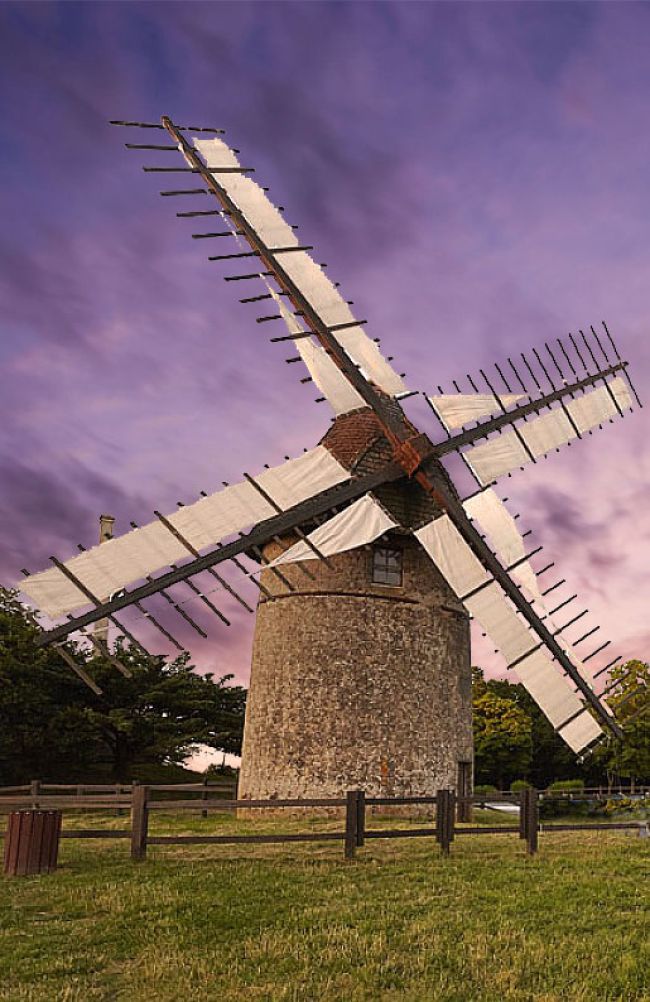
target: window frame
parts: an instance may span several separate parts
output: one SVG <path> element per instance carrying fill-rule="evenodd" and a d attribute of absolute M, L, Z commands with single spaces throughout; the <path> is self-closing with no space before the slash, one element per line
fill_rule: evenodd
<path fill-rule="evenodd" d="M 380 587 L 395 588 L 402 588 L 404 583 L 404 552 L 403 547 L 393 544 L 386 544 L 376 543 L 371 546 L 370 569 L 371 583 Z M 378 580 L 376 576 L 380 572 L 388 579 L 392 571 L 399 580 Z M 398 566 L 396 570 L 390 567 L 389 561 L 391 555 L 397 556 Z M 383 550 L 386 554 L 382 566 L 377 565 L 377 556 Z"/>

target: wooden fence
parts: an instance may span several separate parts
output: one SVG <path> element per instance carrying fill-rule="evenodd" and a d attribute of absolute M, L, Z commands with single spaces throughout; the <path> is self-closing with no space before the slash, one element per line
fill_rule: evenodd
<path fill-rule="evenodd" d="M 344 798 L 326 798 L 281 800 L 219 799 L 219 795 L 233 796 L 234 784 L 230 781 L 165 785 L 131 784 L 127 786 L 73 785 L 62 787 L 34 782 L 27 787 L 0 788 L 0 813 L 36 808 L 66 811 L 130 811 L 131 823 L 129 829 L 86 828 L 61 830 L 61 838 L 130 839 L 131 858 L 136 861 L 145 860 L 149 845 L 264 844 L 337 841 L 343 842 L 345 858 L 352 859 L 366 840 L 377 839 L 423 837 L 434 838 L 444 854 L 449 854 L 454 838 L 483 834 L 514 834 L 524 841 L 529 854 L 537 853 L 539 832 L 571 831 L 638 830 L 640 834 L 648 833 L 647 822 L 633 821 L 560 824 L 539 822 L 540 799 L 566 799 L 564 794 L 555 795 L 529 789 L 520 792 L 477 795 L 459 800 L 452 790 L 439 790 L 435 797 L 371 797 L 362 790 L 349 790 Z M 305 809 L 338 809 L 345 817 L 343 830 L 298 833 L 155 835 L 148 833 L 151 813 L 198 811 L 205 817 L 212 811 Z M 430 807 L 434 825 L 403 828 L 367 828 L 368 809 L 408 806 Z M 473 808 L 488 803 L 517 805 L 517 825 L 475 825 L 470 822 Z M 178 799 L 178 793 L 188 793 L 189 797 Z M 579 791 L 581 799 L 587 791 Z"/>
<path fill-rule="evenodd" d="M 113 808 L 117 814 L 122 814 L 131 807 L 133 792 L 139 787 L 137 781 L 127 784 L 49 784 L 33 779 L 29 784 L 0 787 L 0 814 L 15 810 L 48 808 L 107 809 Z M 237 792 L 237 778 L 225 778 L 216 780 L 205 780 L 200 783 L 159 784 L 149 788 L 164 794 L 175 794 L 179 792 L 197 792 L 202 800 L 209 800 L 213 794 L 224 795 L 233 799 Z"/>

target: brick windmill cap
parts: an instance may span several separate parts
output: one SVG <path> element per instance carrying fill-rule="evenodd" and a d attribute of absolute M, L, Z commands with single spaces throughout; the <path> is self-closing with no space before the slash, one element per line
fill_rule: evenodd
<path fill-rule="evenodd" d="M 362 408 L 338 416 L 319 443 L 325 446 L 346 469 L 368 473 L 380 468 L 390 462 L 393 457 L 391 447 L 385 436 L 377 415 L 371 408 Z M 416 434 L 416 429 L 406 417 L 396 401 L 383 393 L 386 403 L 395 411 L 409 435 Z"/>
<path fill-rule="evenodd" d="M 368 407 L 337 416 L 320 444 L 325 446 L 344 467 L 356 475 L 366 475 L 381 470 L 394 460 L 393 450 L 374 411 Z M 381 502 L 398 525 L 394 531 L 399 534 L 421 526 L 441 513 L 434 501 L 428 496 L 416 482 L 406 476 L 398 480 L 384 484 L 373 491 L 375 498 Z M 397 402 L 386 396 L 387 401 L 401 421 L 408 436 L 417 433 Z"/>

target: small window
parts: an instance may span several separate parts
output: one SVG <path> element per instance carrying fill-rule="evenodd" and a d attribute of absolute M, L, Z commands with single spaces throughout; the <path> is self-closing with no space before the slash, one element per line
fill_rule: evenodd
<path fill-rule="evenodd" d="M 373 548 L 372 579 L 373 583 L 392 586 L 402 586 L 402 550 L 394 547 L 377 546 Z"/>

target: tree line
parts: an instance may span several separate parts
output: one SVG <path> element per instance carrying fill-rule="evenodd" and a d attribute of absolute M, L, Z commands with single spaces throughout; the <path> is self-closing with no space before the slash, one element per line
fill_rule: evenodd
<path fill-rule="evenodd" d="M 0 786 L 22 784 L 36 777 L 48 782 L 128 782 L 133 778 L 149 778 L 156 769 L 159 775 L 178 775 L 186 758 L 200 745 L 224 752 L 240 754 L 247 690 L 232 684 L 232 676 L 198 675 L 187 653 L 173 659 L 147 655 L 118 639 L 113 652 L 132 674 L 127 679 L 93 648 L 68 642 L 64 647 L 97 683 L 103 694 L 97 695 L 73 673 L 55 647 L 36 647 L 38 627 L 12 591 L 0 590 Z M 486 679 L 480 668 L 473 669 L 473 701 L 475 744 L 475 783 L 507 788 L 514 780 L 525 779 L 540 789 L 559 779 L 581 778 L 590 786 L 621 778 L 650 783 L 650 729 L 647 716 L 639 716 L 629 725 L 625 745 L 609 740 L 581 763 L 564 744 L 523 687 L 504 679 Z M 644 662 L 635 661 L 612 671 L 613 679 L 631 672 L 619 695 L 610 700 L 623 722 L 639 710 L 650 686 L 650 669 Z"/>
<path fill-rule="evenodd" d="M 633 660 L 610 670 L 610 682 L 620 682 L 617 694 L 609 697 L 609 704 L 625 731 L 624 743 L 608 737 L 581 760 L 567 747 L 523 686 L 504 679 L 486 679 L 481 668 L 473 668 L 473 715 L 475 758 L 475 784 L 492 784 L 500 789 L 507 789 L 513 781 L 524 779 L 540 790 L 554 782 L 565 779 L 582 779 L 586 785 L 599 785 L 622 780 L 644 784 L 650 783 L 650 714 L 643 715 L 642 708 L 647 707 L 650 688 L 650 666 L 643 661 Z"/>

